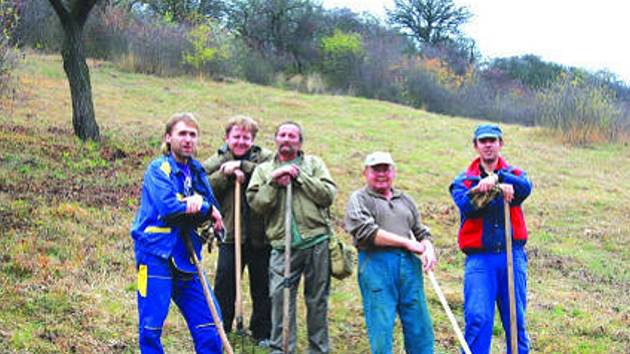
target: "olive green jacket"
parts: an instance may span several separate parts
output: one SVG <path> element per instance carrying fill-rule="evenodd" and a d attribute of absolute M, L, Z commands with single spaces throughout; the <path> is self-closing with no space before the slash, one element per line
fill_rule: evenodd
<path fill-rule="evenodd" d="M 225 239 L 225 243 L 234 243 L 234 236 L 235 176 L 225 176 L 220 170 L 221 164 L 237 159 L 225 144 L 215 154 L 204 162 L 203 165 L 209 176 L 209 181 L 213 189 L 214 194 L 221 205 L 221 211 L 226 231 Z M 273 153 L 270 150 L 253 145 L 249 153 L 245 158 L 241 160 L 241 170 L 245 173 L 246 179 L 241 188 L 241 216 L 242 244 L 247 238 L 251 238 L 251 242 L 256 246 L 263 246 L 265 242 L 263 217 L 259 214 L 254 212 L 248 205 L 245 195 L 245 190 L 255 168 L 261 163 L 270 159 Z"/>
<path fill-rule="evenodd" d="M 327 168 L 321 159 L 312 155 L 306 155 L 301 152 L 298 164 L 300 172 L 293 182 L 292 214 L 297 225 L 299 233 L 304 240 L 330 233 L 328 209 L 332 204 L 336 193 L 336 186 Z M 254 172 L 247 189 L 247 199 L 251 207 L 264 216 L 266 228 L 266 235 L 273 248 L 281 247 L 284 241 L 284 225 L 286 188 L 281 187 L 271 180 L 271 172 L 283 165 L 278 159 L 275 153 L 273 159 L 259 165 Z"/>

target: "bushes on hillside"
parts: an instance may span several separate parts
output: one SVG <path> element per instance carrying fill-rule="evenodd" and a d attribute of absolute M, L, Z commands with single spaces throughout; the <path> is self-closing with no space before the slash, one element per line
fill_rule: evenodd
<path fill-rule="evenodd" d="M 624 103 L 617 99 L 615 91 L 603 82 L 580 72 L 560 74 L 557 80 L 551 81 L 548 87 L 534 90 L 494 68 L 486 71 L 472 69 L 463 76 L 455 75 L 449 67 L 434 60 L 416 59 L 407 63 L 402 75 L 405 103 L 439 113 L 480 118 L 513 123 L 544 126 L 560 131 L 567 142 L 574 144 L 582 144 L 600 141 L 617 141 L 627 138 L 630 126 L 630 103 Z"/>
<path fill-rule="evenodd" d="M 132 30 L 124 33 L 125 37 L 128 42 L 128 51 L 113 59 L 116 62 L 124 69 L 149 74 L 153 74 L 163 76 L 169 76 L 181 74 L 186 72 L 183 61 L 183 53 L 192 49 L 191 44 L 186 40 L 187 31 L 179 26 L 157 21 L 150 20 L 148 21 L 139 21 L 135 22 L 131 25 Z"/>
<path fill-rule="evenodd" d="M 346 9 L 326 10 L 310 0 L 293 0 L 279 3 L 254 0 L 238 0 L 212 12 L 190 9 L 185 16 L 175 15 L 168 8 L 158 9 L 137 4 L 148 2 L 100 1 L 89 18 L 84 35 L 87 56 L 115 61 L 124 70 L 158 75 L 203 74 L 216 78 L 231 76 L 259 84 L 270 85 L 312 93 L 349 94 L 407 104 L 440 113 L 528 125 L 540 124 L 563 132 L 569 141 L 581 143 L 589 140 L 616 139 L 630 134 L 630 88 L 610 73 L 593 74 L 544 61 L 533 55 L 496 59 L 486 63 L 477 62 L 479 55 L 472 40 L 452 40 L 439 45 L 419 47 L 401 34 L 371 17 L 356 14 Z M 23 17 L 17 31 L 21 45 L 58 52 L 62 38 L 59 23 L 47 0 L 0 0 L 0 3 L 18 3 Z"/>
<path fill-rule="evenodd" d="M 569 142 L 577 144 L 582 144 L 594 141 L 613 141 L 618 139 L 620 124 L 623 120 L 622 109 L 616 104 L 613 92 L 609 89 L 597 83 L 589 82 L 578 77 L 563 74 L 563 77 L 548 88 L 541 91 L 537 94 L 538 111 L 537 122 L 541 125 L 550 127 L 561 131 Z"/>
<path fill-rule="evenodd" d="M 59 52 L 61 48 L 63 37 L 63 33 L 58 18 L 50 4 L 47 0 L 18 1 L 20 20 L 16 29 L 16 36 L 18 40 L 18 45 L 24 47 L 29 47 L 48 52 Z"/>
<path fill-rule="evenodd" d="M 205 41 L 207 48 L 221 47 L 220 51 L 225 51 L 225 35 L 214 27 L 204 23 L 194 24 L 176 23 L 165 18 L 136 15 L 126 9 L 103 2 L 98 4 L 90 16 L 84 32 L 84 48 L 89 57 L 115 61 L 122 69 L 135 72 L 165 76 L 179 75 L 199 71 L 203 71 L 213 76 L 218 72 L 232 73 L 231 63 L 226 56 L 220 55 L 210 60 L 205 61 L 197 67 L 190 61 L 185 60 L 185 53 L 195 55 L 194 43 L 203 40 L 197 35 L 193 35 L 194 30 L 199 31 L 200 26 L 210 26 Z M 22 4 L 20 10 L 24 15 L 18 31 L 21 45 L 28 46 L 50 52 L 58 52 L 62 39 L 62 35 L 59 23 L 48 1 L 44 0 L 33 0 Z"/>
<path fill-rule="evenodd" d="M 192 47 L 191 51 L 186 51 L 183 58 L 185 63 L 193 67 L 196 72 L 201 73 L 205 72 L 214 77 L 229 74 L 229 68 L 228 61 L 232 56 L 229 35 L 222 30 L 219 25 L 211 21 L 198 24 L 191 29 L 186 36 Z"/>
<path fill-rule="evenodd" d="M 362 39 L 360 35 L 356 33 L 346 33 L 336 30 L 333 35 L 322 38 L 321 43 L 321 49 L 323 54 L 322 71 L 331 86 L 344 90 L 350 90 L 356 83 L 360 79 L 358 70 L 365 55 Z"/>

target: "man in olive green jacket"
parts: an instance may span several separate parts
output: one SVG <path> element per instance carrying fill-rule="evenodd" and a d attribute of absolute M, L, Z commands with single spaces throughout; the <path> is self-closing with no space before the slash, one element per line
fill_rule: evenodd
<path fill-rule="evenodd" d="M 286 186 L 291 182 L 293 187 L 292 206 L 292 222 L 291 273 L 288 280 L 291 292 L 290 305 L 290 327 L 289 352 L 294 353 L 296 349 L 296 323 L 295 304 L 300 277 L 304 274 L 304 293 L 307 310 L 307 321 L 309 353 L 329 353 L 327 315 L 330 280 L 330 262 L 328 250 L 328 241 L 331 231 L 328 215 L 328 210 L 334 199 L 336 192 L 336 186 L 322 160 L 315 156 L 304 154 L 301 149 L 303 140 L 301 127 L 295 122 L 286 122 L 277 127 L 275 137 L 277 151 L 272 160 L 261 164 L 255 170 L 247 190 L 247 198 L 251 207 L 265 216 L 266 234 L 272 246 L 269 274 L 272 309 L 271 354 L 282 353 L 282 336 L 284 272 L 284 225 Z"/>
<path fill-rule="evenodd" d="M 223 314 L 225 331 L 230 331 L 235 314 L 235 299 L 236 295 L 235 270 L 234 228 L 235 184 L 238 180 L 242 187 L 241 202 L 241 223 L 242 267 L 248 266 L 250 290 L 253 306 L 250 322 L 250 328 L 253 338 L 262 346 L 268 346 L 271 326 L 271 308 L 268 284 L 268 275 L 270 248 L 265 239 L 263 216 L 251 210 L 246 200 L 244 191 L 254 170 L 258 164 L 270 159 L 272 152 L 253 144 L 258 130 L 258 125 L 252 118 L 240 115 L 231 118 L 225 128 L 225 143 L 214 155 L 204 162 L 204 167 L 209 175 L 209 181 L 221 206 L 226 233 L 225 238 L 219 246 L 219 254 L 214 289 Z"/>

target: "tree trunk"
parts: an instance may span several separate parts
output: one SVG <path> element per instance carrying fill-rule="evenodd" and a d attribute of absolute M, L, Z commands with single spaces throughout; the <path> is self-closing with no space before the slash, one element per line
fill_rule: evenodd
<path fill-rule="evenodd" d="M 100 131 L 95 118 L 89 70 L 87 65 L 83 47 L 82 34 L 83 28 L 74 21 L 64 24 L 64 44 L 62 50 L 62 54 L 64 70 L 67 76 L 70 87 L 73 111 L 73 115 L 72 119 L 75 135 L 84 141 L 89 140 L 99 140 L 100 136 Z"/>

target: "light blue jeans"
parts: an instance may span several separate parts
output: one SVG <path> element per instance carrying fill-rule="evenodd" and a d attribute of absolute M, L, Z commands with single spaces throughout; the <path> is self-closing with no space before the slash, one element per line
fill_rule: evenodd
<path fill-rule="evenodd" d="M 388 249 L 363 250 L 359 251 L 359 266 L 358 279 L 363 299 L 364 313 L 372 354 L 392 354 L 392 343 L 395 318 L 398 313 L 402 324 L 406 352 L 410 354 L 433 353 L 434 339 L 432 324 L 425 298 L 421 262 L 415 255 L 403 250 L 386 248 Z"/>

